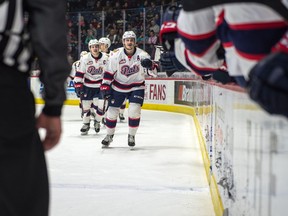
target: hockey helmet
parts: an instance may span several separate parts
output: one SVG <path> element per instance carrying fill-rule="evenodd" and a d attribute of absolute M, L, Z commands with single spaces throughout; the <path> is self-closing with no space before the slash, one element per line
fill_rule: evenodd
<path fill-rule="evenodd" d="M 111 42 L 109 38 L 105 37 L 103 37 L 99 39 L 99 43 L 101 43 L 106 44 L 108 48 L 111 46 Z"/>
<path fill-rule="evenodd" d="M 134 38 L 136 42 L 136 34 L 132 31 L 127 31 L 123 34 L 122 39 L 123 40 L 129 38 Z"/>
<path fill-rule="evenodd" d="M 91 39 L 88 44 L 88 48 L 90 48 L 90 46 L 95 45 L 99 45 L 99 43 L 97 39 Z"/>

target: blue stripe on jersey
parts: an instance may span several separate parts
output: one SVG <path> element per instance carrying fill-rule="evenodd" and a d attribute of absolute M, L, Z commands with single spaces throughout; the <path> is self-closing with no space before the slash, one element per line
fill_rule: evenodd
<path fill-rule="evenodd" d="M 84 73 L 77 71 L 76 72 L 75 77 L 83 78 L 84 77 Z"/>
<path fill-rule="evenodd" d="M 185 56 L 186 62 L 190 67 L 193 71 L 199 75 L 203 76 L 204 75 L 210 74 L 218 70 L 219 69 L 209 68 L 202 68 L 198 67 L 191 62 L 188 57 L 188 53 L 187 55 L 188 50 L 186 48 L 185 52 Z"/>
<path fill-rule="evenodd" d="M 231 38 L 229 38 L 229 28 L 228 24 L 224 18 L 223 20 L 217 27 L 216 36 L 217 34 L 217 36 L 220 40 L 222 44 L 225 43 L 223 44 L 230 42 L 231 42 Z"/>
<path fill-rule="evenodd" d="M 85 78 L 84 81 L 84 83 L 89 84 L 101 84 L 102 83 L 102 79 L 98 80 L 94 81 L 96 80 L 91 80 L 87 78 Z"/>
<path fill-rule="evenodd" d="M 183 35 L 179 34 L 184 43 L 186 48 L 192 53 L 197 56 L 201 56 L 205 54 L 210 47 L 214 44 L 217 39 L 216 38 L 216 33 L 214 34 L 212 34 L 205 38 L 201 37 L 197 38 L 197 36 L 194 37 L 196 38 L 190 38 L 186 37 Z"/>
<path fill-rule="evenodd" d="M 250 55 L 266 55 L 270 53 L 271 52 L 271 48 L 280 40 L 283 35 L 287 30 L 286 26 L 281 28 L 268 29 L 248 30 L 232 30 L 230 29 L 229 33 L 229 37 L 231 38 L 234 45 L 236 49 L 243 53 Z"/>
<path fill-rule="evenodd" d="M 120 83 L 115 80 L 114 79 L 113 85 L 118 88 L 120 89 L 127 90 L 128 90 L 134 87 L 138 87 L 145 86 L 145 81 L 144 81 L 140 83 L 136 83 L 126 84 L 128 85 L 122 84 Z"/>
<path fill-rule="evenodd" d="M 114 74 L 112 74 L 108 72 L 104 72 L 104 74 L 103 79 L 107 80 L 112 81 L 114 77 Z"/>

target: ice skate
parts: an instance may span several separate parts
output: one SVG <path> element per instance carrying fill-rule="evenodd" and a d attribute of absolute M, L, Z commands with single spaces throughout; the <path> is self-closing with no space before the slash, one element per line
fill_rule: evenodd
<path fill-rule="evenodd" d="M 90 123 L 84 123 L 81 129 L 80 128 L 81 134 L 82 135 L 87 135 L 90 128 Z"/>
<path fill-rule="evenodd" d="M 106 148 L 109 147 L 110 144 L 113 140 L 113 136 L 115 135 L 106 135 L 106 137 L 102 140 L 101 144 L 102 142 L 102 148 Z"/>
<path fill-rule="evenodd" d="M 130 149 L 133 149 L 135 145 L 135 136 L 133 135 L 128 135 L 128 147 L 129 145 Z"/>
<path fill-rule="evenodd" d="M 119 117 L 120 121 L 124 121 L 125 119 L 124 115 L 122 114 L 124 113 L 119 113 Z"/>
<path fill-rule="evenodd" d="M 94 123 L 94 128 L 96 133 L 98 133 L 100 130 L 100 122 L 99 122 L 95 120 Z"/>

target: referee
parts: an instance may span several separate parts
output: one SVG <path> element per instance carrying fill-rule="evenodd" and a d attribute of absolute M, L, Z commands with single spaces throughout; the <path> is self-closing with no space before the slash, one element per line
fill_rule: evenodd
<path fill-rule="evenodd" d="M 0 115 L 0 216 L 48 216 L 49 200 L 48 178 L 44 152 L 54 147 L 59 141 L 61 133 L 61 123 L 60 116 L 63 103 L 66 98 L 64 83 L 70 72 L 70 68 L 67 59 L 66 20 L 65 22 L 66 1 L 62 0 L 0 0 L 0 92 L 1 96 Z M 45 105 L 39 116 L 35 118 L 35 105 L 33 96 L 28 85 L 28 81 L 31 61 L 35 56 L 39 59 L 41 73 L 39 77 L 45 88 L 44 97 Z M 39 139 L 38 128 L 43 128 L 47 131 L 44 140 Z"/>

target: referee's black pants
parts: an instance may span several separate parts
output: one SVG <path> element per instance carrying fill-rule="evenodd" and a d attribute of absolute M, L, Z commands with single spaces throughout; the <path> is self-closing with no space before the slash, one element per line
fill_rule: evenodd
<path fill-rule="evenodd" d="M 49 193 L 47 171 L 43 147 L 38 132 L 35 127 L 35 104 L 33 96 L 28 85 L 27 75 L 2 65 L 0 65 L 0 131 L 0 216 L 48 216 L 48 210 Z"/>

